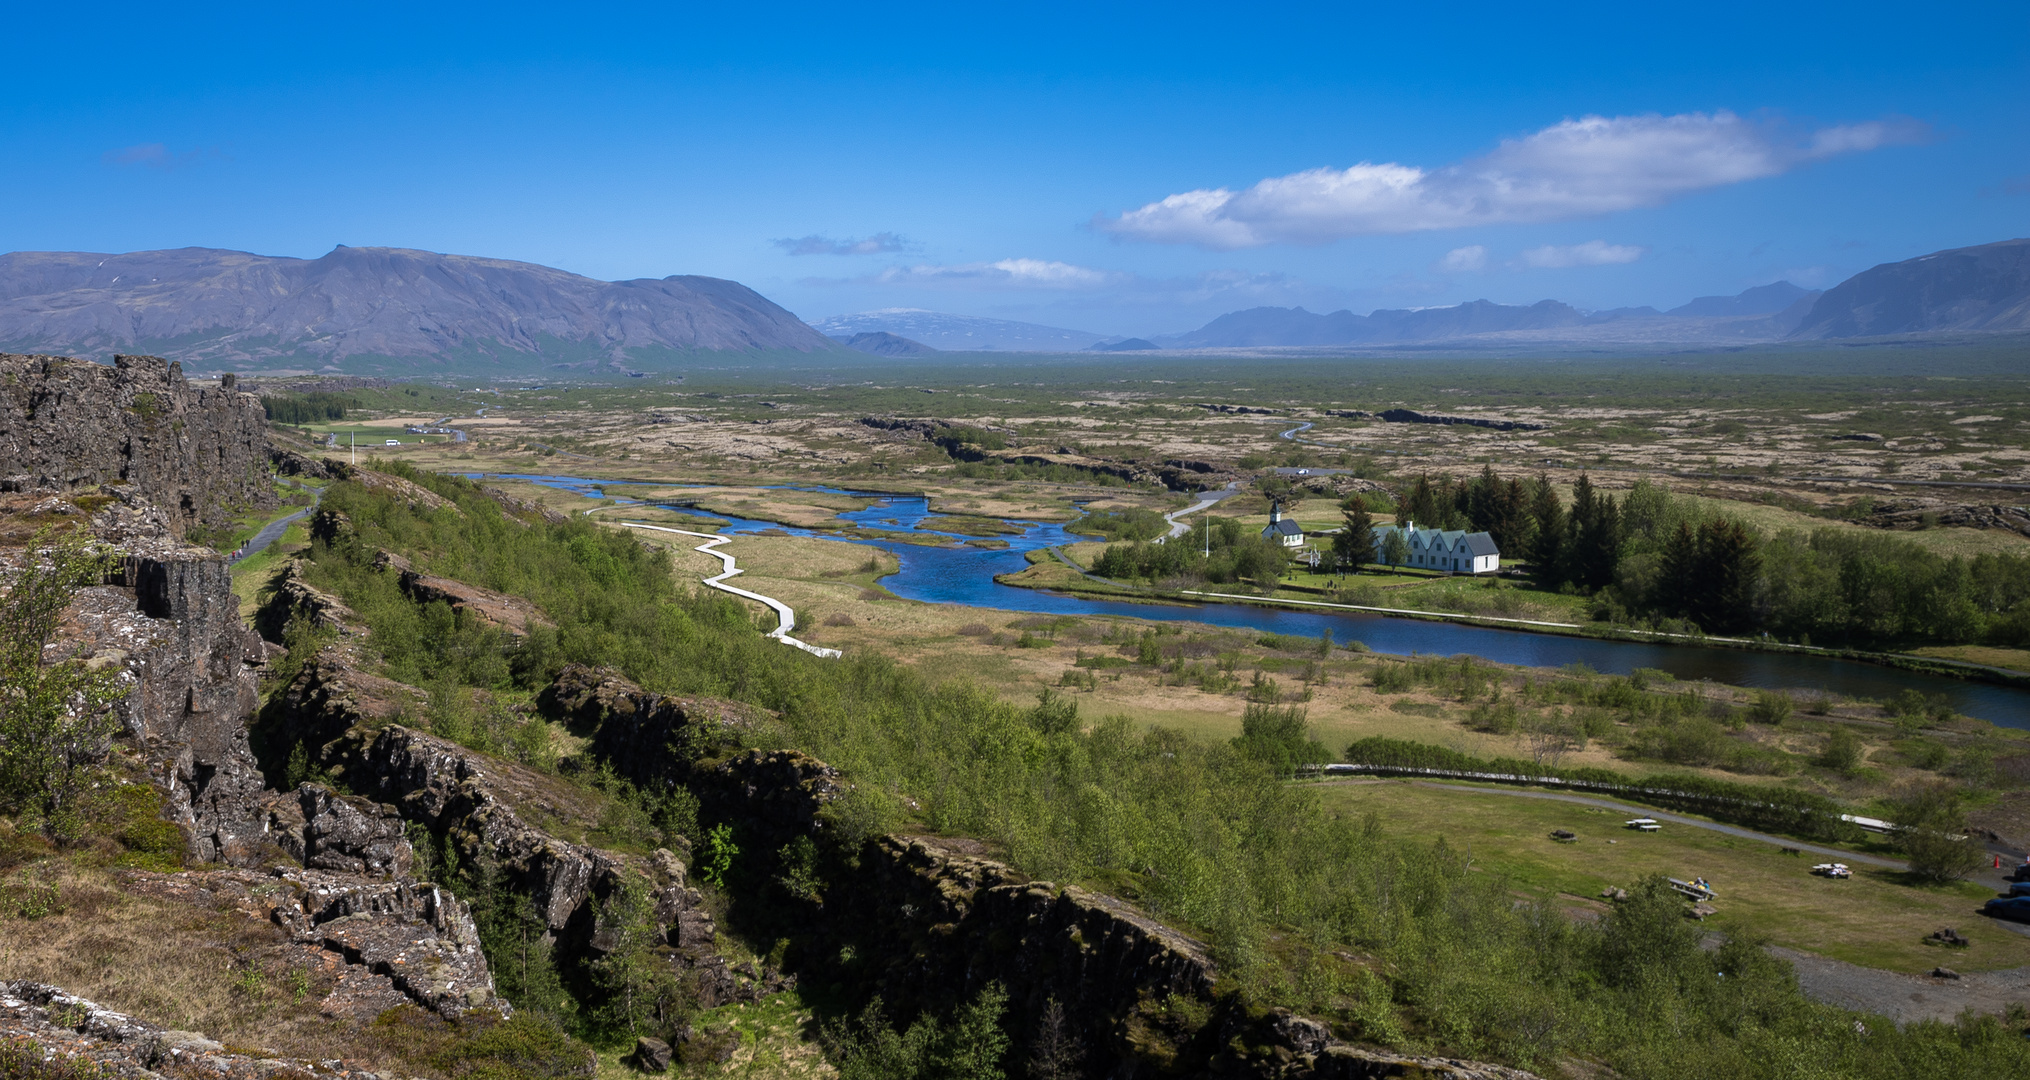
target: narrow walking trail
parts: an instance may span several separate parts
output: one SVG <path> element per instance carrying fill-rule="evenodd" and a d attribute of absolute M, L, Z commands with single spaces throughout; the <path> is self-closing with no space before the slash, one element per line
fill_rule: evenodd
<path fill-rule="evenodd" d="M 266 524 L 229 559 L 229 565 L 235 565 L 260 553 L 276 540 L 280 538 L 289 526 L 314 511 L 322 497 L 322 489 L 312 489 L 313 500 L 308 507 Z"/>
<path fill-rule="evenodd" d="M 790 636 L 789 631 L 795 626 L 795 612 L 786 604 L 773 598 L 725 584 L 725 579 L 741 574 L 732 555 L 714 549 L 732 540 L 730 536 L 697 532 L 633 522 L 620 522 L 627 527 L 700 538 L 708 541 L 693 549 L 723 560 L 723 573 L 702 580 L 706 585 L 724 592 L 762 603 L 773 610 L 778 616 L 779 626 L 766 636 L 819 657 L 838 658 L 844 656 L 841 650 L 815 646 Z"/>

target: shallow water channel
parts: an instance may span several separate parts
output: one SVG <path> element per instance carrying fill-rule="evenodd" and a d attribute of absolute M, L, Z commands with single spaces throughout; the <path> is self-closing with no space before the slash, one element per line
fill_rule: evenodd
<path fill-rule="evenodd" d="M 2030 690 L 1966 681 L 1838 658 L 1692 645 L 1631 642 L 1501 629 L 1414 618 L 1282 609 L 1248 604 L 1132 603 L 1094 599 L 998 584 L 993 577 L 1026 568 L 1025 552 L 1086 540 L 1053 523 L 1025 522 L 1022 534 L 1003 536 L 1010 546 L 996 551 L 963 544 L 968 537 L 916 528 L 930 514 L 927 498 L 820 487 L 793 488 L 875 499 L 867 509 L 841 513 L 840 520 L 872 530 L 950 537 L 952 546 L 845 537 L 763 521 L 663 507 L 719 523 L 715 531 L 734 535 L 765 530 L 882 548 L 898 556 L 901 570 L 880 580 L 895 595 L 914 600 L 999 610 L 1066 615 L 1112 615 L 1159 621 L 1184 621 L 1318 638 L 1329 629 L 1337 642 L 1360 641 L 1376 652 L 1403 655 L 1472 655 L 1504 664 L 1545 667 L 1584 664 L 1597 671 L 1625 675 L 1639 668 L 1662 670 L 1682 680 L 1702 680 L 1747 687 L 1832 692 L 1851 697 L 1882 699 L 1908 688 L 1945 698 L 1956 711 L 2008 727 L 2030 729 Z M 604 485 L 621 483 L 558 475 L 488 474 L 601 498 Z"/>

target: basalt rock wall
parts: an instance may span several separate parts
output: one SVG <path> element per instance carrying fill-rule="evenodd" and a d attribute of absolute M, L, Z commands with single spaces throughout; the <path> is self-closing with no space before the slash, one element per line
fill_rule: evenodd
<path fill-rule="evenodd" d="M 537 700 L 543 713 L 591 737 L 591 754 L 634 783 L 646 786 L 684 785 L 698 797 L 703 818 L 741 821 L 744 827 L 764 835 L 771 847 L 814 831 L 823 808 L 843 790 L 837 769 L 797 751 L 727 751 L 726 746 L 768 715 L 766 711 L 715 699 L 671 697 L 646 691 L 612 669 L 569 664 Z"/>
<path fill-rule="evenodd" d="M 895 1016 L 948 1009 L 996 982 L 1008 991 L 1010 1024 L 1023 1045 L 1051 1035 L 1085 1048 L 1079 1070 L 1084 1077 L 1227 1076 L 1282 1080 L 1351 1080 L 1374 1077 L 1528 1080 L 1529 1074 L 1492 1065 L 1398 1055 L 1345 1045 L 1325 1025 L 1279 1010 L 1250 1009 L 1218 986 L 1219 972 L 1205 945 L 1116 898 L 1036 880 L 986 856 L 984 844 L 964 839 L 881 835 L 869 841 L 793 919 L 806 972 L 857 994 L 879 993 Z M 792 751 L 727 753 L 722 743 L 743 733 L 725 703 L 668 698 L 644 690 L 611 670 L 573 666 L 540 696 L 539 707 L 589 737 L 592 755 L 640 783 L 682 783 L 699 796 L 702 820 L 733 823 L 743 836 L 765 838 L 753 855 L 763 858 L 787 835 L 825 836 L 824 807 L 844 789 L 845 779 L 824 763 Z M 1044 1032 L 1053 999 L 1058 1005 L 1059 1031 Z"/>
<path fill-rule="evenodd" d="M 834 936 L 827 946 L 850 945 L 862 979 L 902 1016 L 915 1008 L 944 1009 L 996 982 L 1008 991 L 1010 1016 L 1021 1043 L 1052 1035 L 1084 1049 L 1077 1069 L 1085 1077 L 1208 1076 L 1283 1080 L 1362 1080 L 1385 1077 L 1423 1077 L 1432 1080 L 1536 1080 L 1530 1073 L 1491 1064 L 1392 1053 L 1341 1042 L 1327 1025 L 1278 1009 L 1257 1009 L 1221 992 L 1207 946 L 1114 898 L 1079 888 L 1031 880 L 980 853 L 981 844 L 963 839 L 887 836 L 871 840 L 860 853 L 856 875 L 827 894 L 817 932 Z M 1061 1006 L 1059 1030 L 1045 1032 L 1051 1000 Z"/>
<path fill-rule="evenodd" d="M 220 525 L 237 510 L 274 507 L 277 502 L 268 479 L 269 453 L 265 412 L 257 397 L 237 391 L 229 374 L 218 388 L 191 388 L 178 365 L 155 357 L 116 356 L 113 367 L 65 357 L 0 354 L 0 488 L 15 490 L 91 491 L 102 485 L 127 486 L 160 509 L 177 537 L 196 524 Z"/>
<path fill-rule="evenodd" d="M 256 671 L 267 659 L 266 647 L 239 619 L 227 564 L 216 552 L 177 540 L 164 513 L 125 487 L 78 495 L 46 493 L 0 496 L 0 514 L 53 522 L 69 519 L 109 545 L 116 555 L 113 571 L 103 583 L 79 590 L 49 659 L 70 656 L 119 671 L 127 690 L 116 707 L 157 783 L 167 792 L 173 816 L 187 830 L 192 855 L 202 861 L 228 860 L 247 853 L 263 834 L 262 778 L 249 749 L 246 722 L 256 703 Z M 18 566 L 26 551 L 0 551 L 0 562 Z"/>

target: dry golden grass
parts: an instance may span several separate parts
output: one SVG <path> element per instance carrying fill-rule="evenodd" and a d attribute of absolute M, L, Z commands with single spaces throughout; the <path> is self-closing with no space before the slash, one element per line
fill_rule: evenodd
<path fill-rule="evenodd" d="M 350 1058 L 412 1070 L 416 1067 L 358 1025 L 321 1016 L 317 1005 L 335 983 L 335 972 L 315 962 L 315 952 L 290 944 L 276 926 L 231 909 L 215 910 L 180 901 L 136 895 L 124 889 L 113 872 L 64 858 L 51 858 L 9 871 L 7 881 L 55 884 L 60 892 L 60 911 L 40 918 L 23 918 L 15 907 L 0 917 L 0 979 L 30 979 L 55 985 L 107 1007 L 167 1028 L 195 1031 L 233 1047 L 261 1047 L 283 1056 L 319 1059 Z"/>
<path fill-rule="evenodd" d="M 1817 517 L 1778 507 L 1726 499 L 1694 496 L 1702 503 L 1721 513 L 1734 517 L 1766 533 L 1793 530 L 1806 532 L 1826 528 L 1894 538 L 1915 543 L 1941 556 L 1971 556 L 1983 553 L 2021 554 L 2030 547 L 2030 538 L 2006 531 L 1950 527 L 1909 531 L 1887 531 L 1853 523 Z"/>

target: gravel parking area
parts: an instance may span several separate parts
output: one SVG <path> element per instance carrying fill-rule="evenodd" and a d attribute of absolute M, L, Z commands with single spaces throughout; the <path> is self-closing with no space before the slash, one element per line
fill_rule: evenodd
<path fill-rule="evenodd" d="M 1931 978 L 1867 968 L 1785 948 L 1772 947 L 1771 954 L 1792 962 L 1805 995 L 1823 1003 L 1885 1016 L 1901 1025 L 1923 1020 L 1950 1021 L 1967 1009 L 1989 1014 L 2002 1013 L 2010 1003 L 2030 1004 L 2030 967 L 1961 975 L 1959 979 Z M 1949 968 L 1952 959 L 1947 950 L 1940 950 L 1940 964 Z"/>

